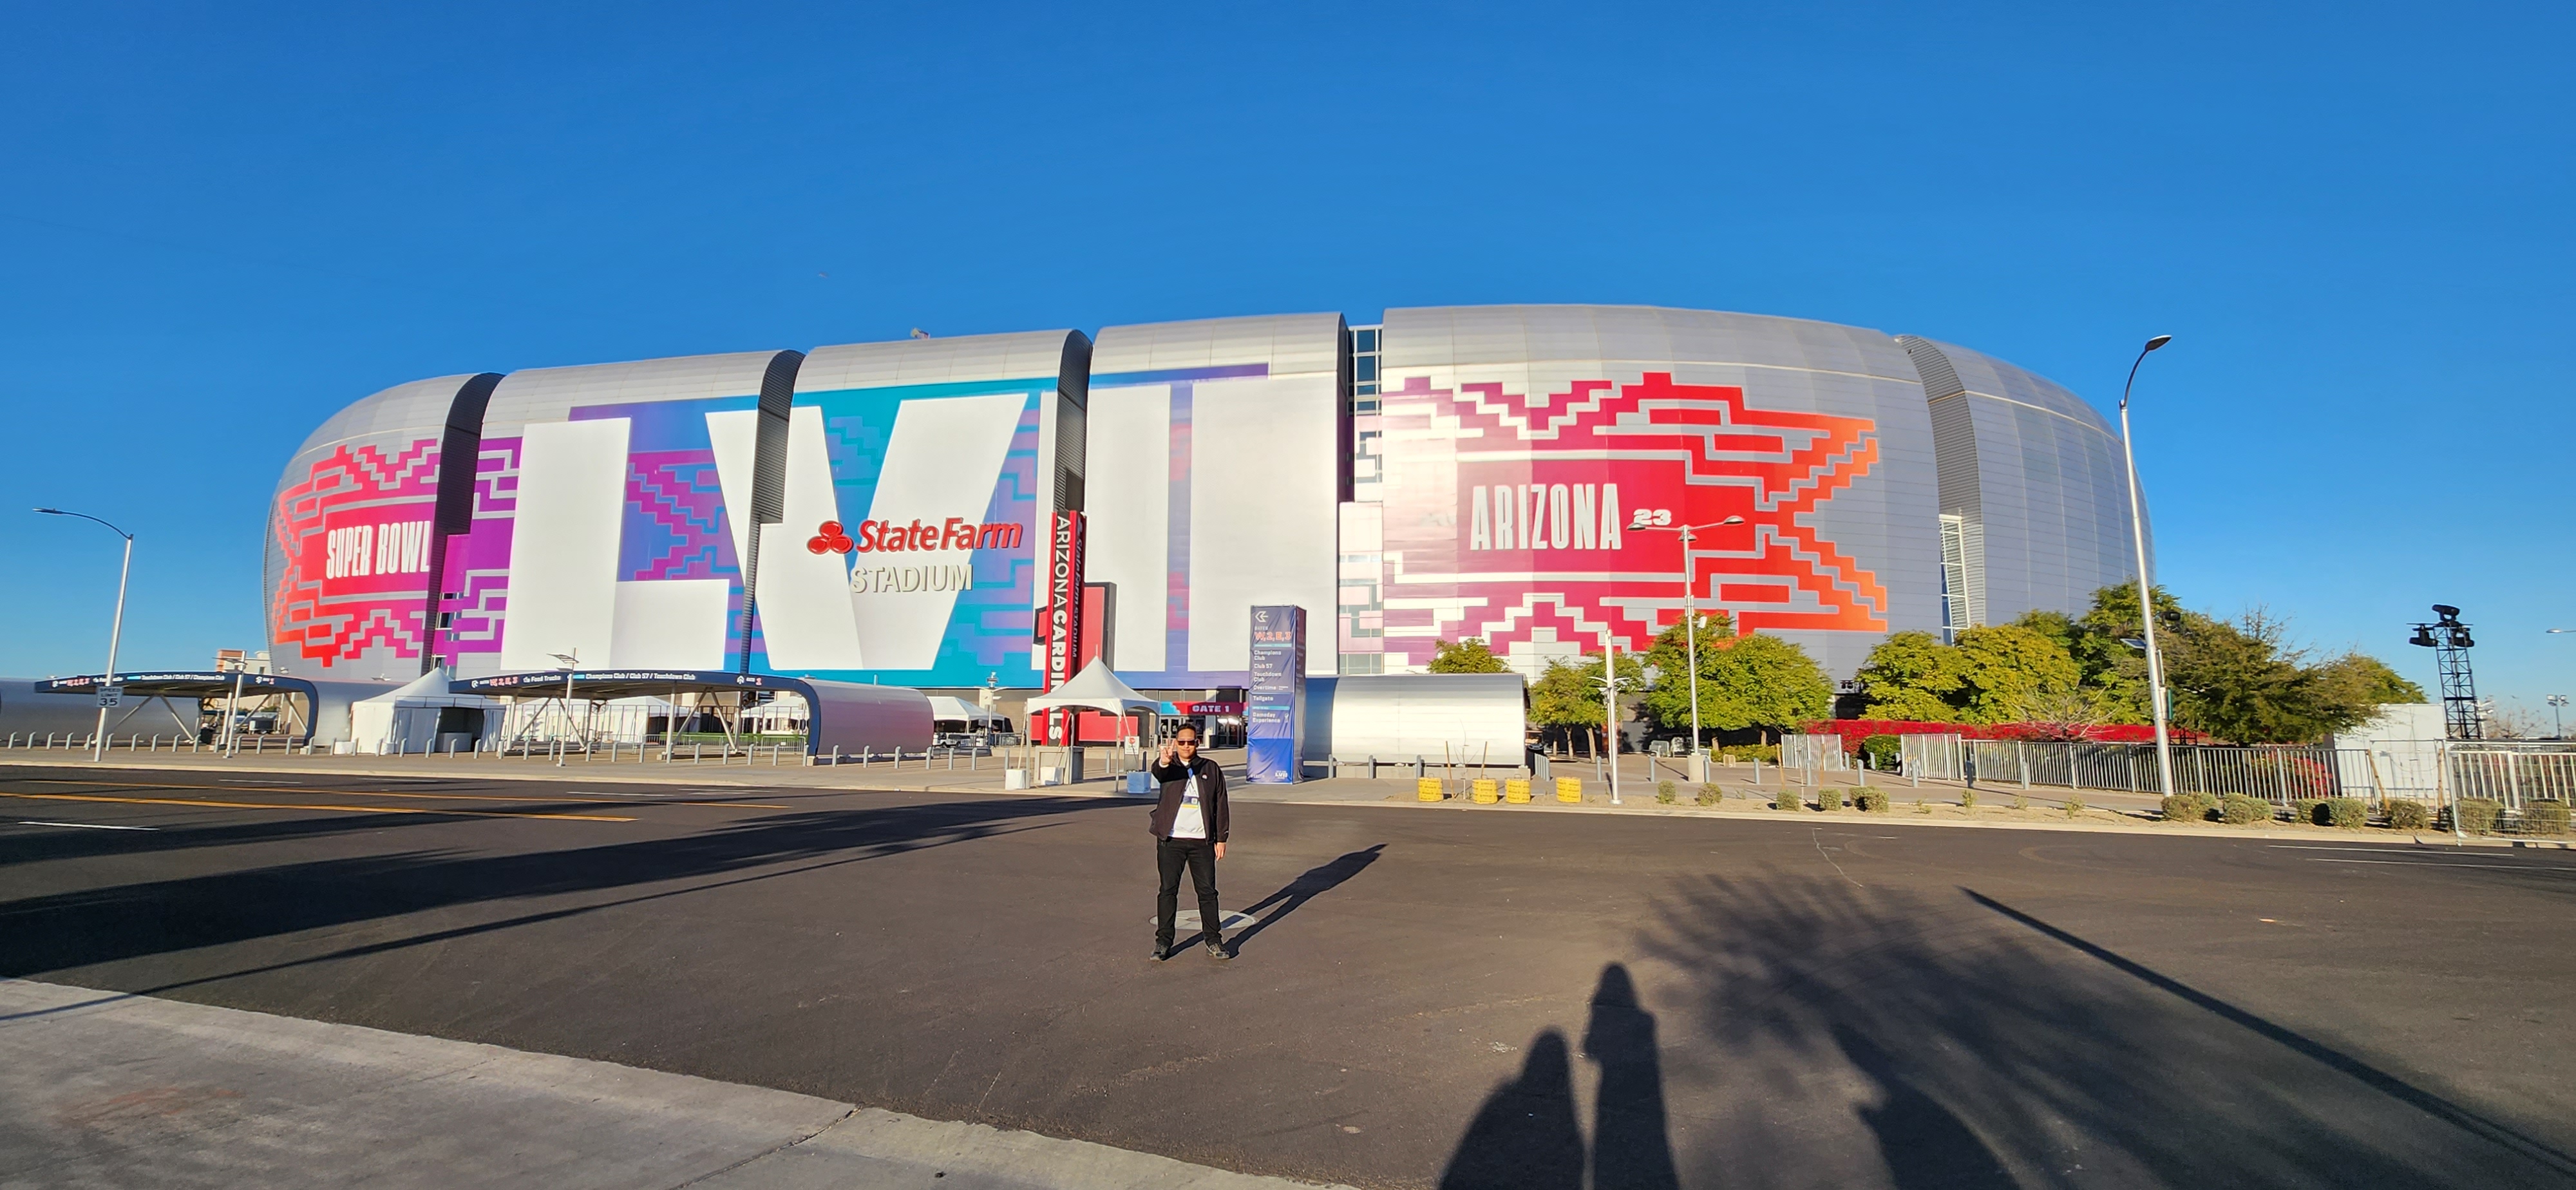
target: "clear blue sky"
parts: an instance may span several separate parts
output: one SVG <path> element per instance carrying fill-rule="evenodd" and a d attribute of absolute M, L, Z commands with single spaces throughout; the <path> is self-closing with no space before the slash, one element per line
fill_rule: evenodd
<path fill-rule="evenodd" d="M 2048 375 L 2108 407 L 2141 339 L 2176 334 L 2140 377 L 2137 432 L 2166 584 L 2190 605 L 2228 615 L 2265 604 L 2320 648 L 2367 647 L 2431 687 L 2430 653 L 2404 646 L 2404 625 L 2437 599 L 2468 609 L 2485 689 L 2528 707 L 2576 683 L 2570 580 L 2571 280 L 2571 8 L 2384 5 L 1721 7 L 1478 6 L 707 6 L 154 7 L 18 4 L 0 41 L 0 452 L 0 673 L 94 672 L 102 660 L 116 543 L 103 529 L 14 510 L 55 503 L 118 519 L 140 534 L 126 657 L 134 665 L 203 665 L 217 646 L 258 647 L 263 510 L 285 457 L 326 414 L 383 386 L 430 375 L 695 353 L 1245 313 L 1501 302 L 1640 302 L 1820 318 L 1966 343 Z"/>

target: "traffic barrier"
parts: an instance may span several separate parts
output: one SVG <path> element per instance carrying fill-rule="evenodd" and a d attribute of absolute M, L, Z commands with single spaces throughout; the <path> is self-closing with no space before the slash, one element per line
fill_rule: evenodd
<path fill-rule="evenodd" d="M 1565 804 L 1580 804 L 1582 800 L 1582 787 L 1580 779 L 1575 777 L 1562 777 L 1556 779 L 1556 797 L 1559 802 Z"/>
<path fill-rule="evenodd" d="M 1475 804 L 1487 805 L 1496 804 L 1499 800 L 1498 782 L 1491 778 L 1476 778 L 1471 783 L 1471 798 Z"/>
<path fill-rule="evenodd" d="M 1524 779 L 1511 779 L 1504 782 L 1502 800 L 1508 804 L 1528 804 L 1531 800 L 1530 780 Z"/>
<path fill-rule="evenodd" d="M 1428 777 L 1417 778 L 1417 800 L 1423 802 L 1437 802 L 1446 799 L 1442 781 L 1438 778 Z"/>

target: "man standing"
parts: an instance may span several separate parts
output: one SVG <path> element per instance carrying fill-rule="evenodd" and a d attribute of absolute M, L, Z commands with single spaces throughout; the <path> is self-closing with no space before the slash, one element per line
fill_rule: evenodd
<path fill-rule="evenodd" d="M 1215 868 L 1225 852 L 1229 823 L 1228 804 L 1221 767 L 1198 753 L 1199 733 L 1195 726 L 1185 725 L 1160 747 L 1158 762 L 1148 770 L 1160 784 L 1160 796 L 1150 818 L 1150 832 L 1156 837 L 1159 884 L 1157 929 L 1152 957 L 1157 962 L 1169 958 L 1175 939 L 1178 885 L 1184 865 L 1189 869 L 1198 901 L 1203 941 L 1209 958 L 1222 961 L 1231 957 L 1223 947 Z"/>

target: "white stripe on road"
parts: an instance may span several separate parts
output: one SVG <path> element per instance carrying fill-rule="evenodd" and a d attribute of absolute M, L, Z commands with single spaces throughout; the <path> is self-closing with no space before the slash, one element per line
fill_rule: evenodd
<path fill-rule="evenodd" d="M 160 828 L 149 827 L 67 822 L 57 822 L 22 820 L 17 825 L 68 828 L 133 831 L 154 831 Z"/>
<path fill-rule="evenodd" d="M 2489 868 L 2526 871 L 2556 871 L 2575 870 L 2566 865 L 2540 864 L 2499 864 L 2446 861 L 2350 859 L 2334 859 L 2322 857 L 2306 857 L 2307 862 L 2337 862 L 2407 866 L 2460 867 Z"/>

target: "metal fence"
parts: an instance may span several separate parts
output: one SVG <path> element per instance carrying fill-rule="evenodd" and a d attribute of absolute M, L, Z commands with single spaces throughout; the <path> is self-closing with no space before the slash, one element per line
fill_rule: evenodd
<path fill-rule="evenodd" d="M 1810 734 L 1789 733 L 1782 735 L 1779 747 L 1779 763 L 1784 770 L 1846 771 L 1850 768 L 1850 758 L 1844 749 L 1841 736 L 1837 734 Z"/>
<path fill-rule="evenodd" d="M 2470 744 L 2449 746 L 2446 750 L 2445 778 L 2454 796 L 2464 798 L 2489 798 L 2501 803 L 2508 811 L 2519 812 L 2527 800 L 2542 799 L 2576 802 L 2576 750 L 2564 745 L 2553 747 L 2506 747 Z"/>
<path fill-rule="evenodd" d="M 1957 735 L 1908 734 L 1900 736 L 1900 771 L 1908 775 L 1939 780 L 1959 780 L 1964 776 L 1964 738 Z"/>
<path fill-rule="evenodd" d="M 2175 790 L 2220 796 L 2239 794 L 2285 804 L 2302 798 L 2357 797 L 2376 803 L 2395 797 L 2439 802 L 2459 797 L 2492 799 L 2517 813 L 2528 799 L 2576 800 L 2576 745 L 2427 744 L 2423 751 L 2440 759 L 2420 773 L 2409 757 L 2380 751 L 2309 746 L 2257 746 L 2175 745 L 2171 749 Z M 1904 773 L 1931 779 L 1964 780 L 1971 765 L 1979 785 L 2086 789 L 2142 793 L 2161 792 L 2153 745 L 2052 741 L 1967 740 L 1953 734 L 1900 737 Z"/>

